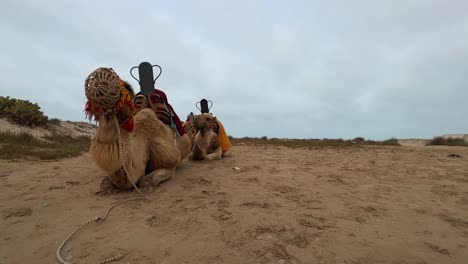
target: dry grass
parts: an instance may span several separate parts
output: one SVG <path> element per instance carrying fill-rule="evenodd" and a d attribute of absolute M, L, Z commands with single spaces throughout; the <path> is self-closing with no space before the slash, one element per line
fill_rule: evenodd
<path fill-rule="evenodd" d="M 42 160 L 55 160 L 77 156 L 89 149 L 90 142 L 90 138 L 86 137 L 73 138 L 65 135 L 54 135 L 45 138 L 45 141 L 34 138 L 32 135 L 26 133 L 18 134 L 6 132 L 2 132 L 0 135 L 0 158 L 10 160 L 14 159 L 35 158 Z"/>
<path fill-rule="evenodd" d="M 461 138 L 447 138 L 447 139 L 440 137 L 436 137 L 426 144 L 428 145 L 436 145 L 455 146 L 468 146 L 468 142 L 466 142 Z"/>
<path fill-rule="evenodd" d="M 365 140 L 365 139 L 360 137 L 352 140 L 336 139 L 281 139 L 273 138 L 269 139 L 266 137 L 256 138 L 248 137 L 240 138 L 236 138 L 230 137 L 231 142 L 235 145 L 241 143 L 245 144 L 264 145 L 270 145 L 283 146 L 293 148 L 308 148 L 335 147 L 339 148 L 346 147 L 376 146 L 401 146 L 398 142 L 398 140 L 393 138 L 382 141 Z"/>

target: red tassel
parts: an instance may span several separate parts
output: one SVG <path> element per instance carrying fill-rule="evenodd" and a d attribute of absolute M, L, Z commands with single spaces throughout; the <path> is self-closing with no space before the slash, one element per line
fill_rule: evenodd
<path fill-rule="evenodd" d="M 92 105 L 91 101 L 87 101 L 85 105 L 85 107 L 84 111 L 87 113 L 89 113 L 92 109 Z"/>
<path fill-rule="evenodd" d="M 92 105 L 91 101 L 87 101 L 85 105 L 85 109 L 84 110 L 86 118 L 90 118 L 91 113 L 92 109 Z"/>
<path fill-rule="evenodd" d="M 126 120 L 126 121 L 122 123 L 122 127 L 128 131 L 130 134 L 133 131 L 134 127 L 134 121 L 133 117 L 130 117 L 130 118 Z"/>

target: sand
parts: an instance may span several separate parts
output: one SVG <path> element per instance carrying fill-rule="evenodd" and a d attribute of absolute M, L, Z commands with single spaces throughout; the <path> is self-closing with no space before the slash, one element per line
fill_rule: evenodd
<path fill-rule="evenodd" d="M 401 147 L 368 147 L 362 148 L 297 150 L 268 146 L 234 146 L 225 159 L 211 162 L 186 162 L 178 169 L 176 178 L 163 184 L 147 195 L 152 201 L 140 201 L 130 202 L 114 209 L 105 221 L 91 224 L 77 234 L 65 247 L 63 257 L 73 263 L 95 263 L 120 253 L 122 259 L 110 263 L 284 263 L 468 263 L 468 147 L 424 147 L 415 143 Z M 137 196 L 136 192 L 122 192 L 103 196 L 96 194 L 104 174 L 90 161 L 89 153 L 76 158 L 51 162 L 28 161 L 18 162 L 0 161 L 0 214 L 0 264 L 30 263 L 55 263 L 55 252 L 60 243 L 79 225 L 97 216 L 102 216 L 108 207 L 124 199 Z"/>

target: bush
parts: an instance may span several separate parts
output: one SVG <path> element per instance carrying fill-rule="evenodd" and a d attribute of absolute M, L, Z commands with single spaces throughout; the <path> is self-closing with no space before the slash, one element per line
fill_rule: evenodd
<path fill-rule="evenodd" d="M 374 146 L 401 146 L 395 138 L 388 139 L 383 141 L 365 140 L 359 138 L 352 140 L 345 140 L 341 138 L 337 139 L 330 139 L 326 138 L 322 139 L 284 139 L 272 138 L 268 140 L 264 140 L 263 138 L 259 138 L 243 137 L 245 138 L 234 139 L 232 144 L 244 143 L 242 144 L 265 145 L 269 145 L 284 146 L 294 148 L 306 148 L 313 149 L 311 148 L 330 147 L 351 147 Z"/>
<path fill-rule="evenodd" d="M 456 146 L 468 146 L 468 143 L 463 140 L 465 139 L 461 138 L 448 138 L 446 139 L 442 137 L 435 137 L 429 142 L 425 145 L 437 145 Z"/>
<path fill-rule="evenodd" d="M 61 124 L 61 120 L 56 118 L 51 118 L 53 119 L 49 119 L 48 122 L 50 124 L 56 125 L 60 125 Z"/>
<path fill-rule="evenodd" d="M 4 110 L 11 107 L 15 104 L 17 100 L 7 97 L 0 96 L 0 116 L 4 116 L 6 113 L 5 114 Z"/>
<path fill-rule="evenodd" d="M 48 117 L 44 115 L 37 103 L 32 103 L 26 100 L 22 100 L 6 97 L 0 96 L 0 117 L 5 117 L 11 121 L 20 125 L 27 126 L 47 126 Z"/>
<path fill-rule="evenodd" d="M 366 141 L 365 138 L 361 137 L 357 137 L 352 141 L 357 142 L 365 142 Z"/>
<path fill-rule="evenodd" d="M 400 145 L 398 141 L 399 140 L 395 138 L 392 138 L 382 141 L 382 144 L 387 145 Z"/>

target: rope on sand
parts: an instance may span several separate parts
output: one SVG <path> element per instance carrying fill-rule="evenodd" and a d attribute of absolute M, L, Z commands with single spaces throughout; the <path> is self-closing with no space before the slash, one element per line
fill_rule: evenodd
<path fill-rule="evenodd" d="M 101 222 L 105 220 L 108 216 L 111 210 L 120 205 L 124 203 L 132 201 L 145 199 L 151 201 L 148 197 L 144 195 L 136 185 L 132 178 L 130 176 L 128 170 L 126 166 L 125 161 L 123 154 L 123 145 L 121 135 L 117 118 L 113 116 L 117 126 L 118 134 L 119 155 L 121 160 L 122 166 L 123 167 L 127 177 L 132 184 L 134 188 L 138 191 L 141 197 L 136 197 L 124 200 L 112 206 L 108 209 L 103 217 L 96 217 L 92 219 L 77 227 L 74 231 L 69 234 L 65 240 L 61 243 L 56 252 L 56 257 L 59 263 L 64 264 L 73 264 L 66 261 L 61 257 L 61 252 L 66 243 L 74 236 L 76 232 L 77 232 L 84 227 L 94 222 Z M 99 262 L 99 264 L 105 264 L 114 261 L 120 260 L 123 256 L 119 254 L 117 255 Z"/>

